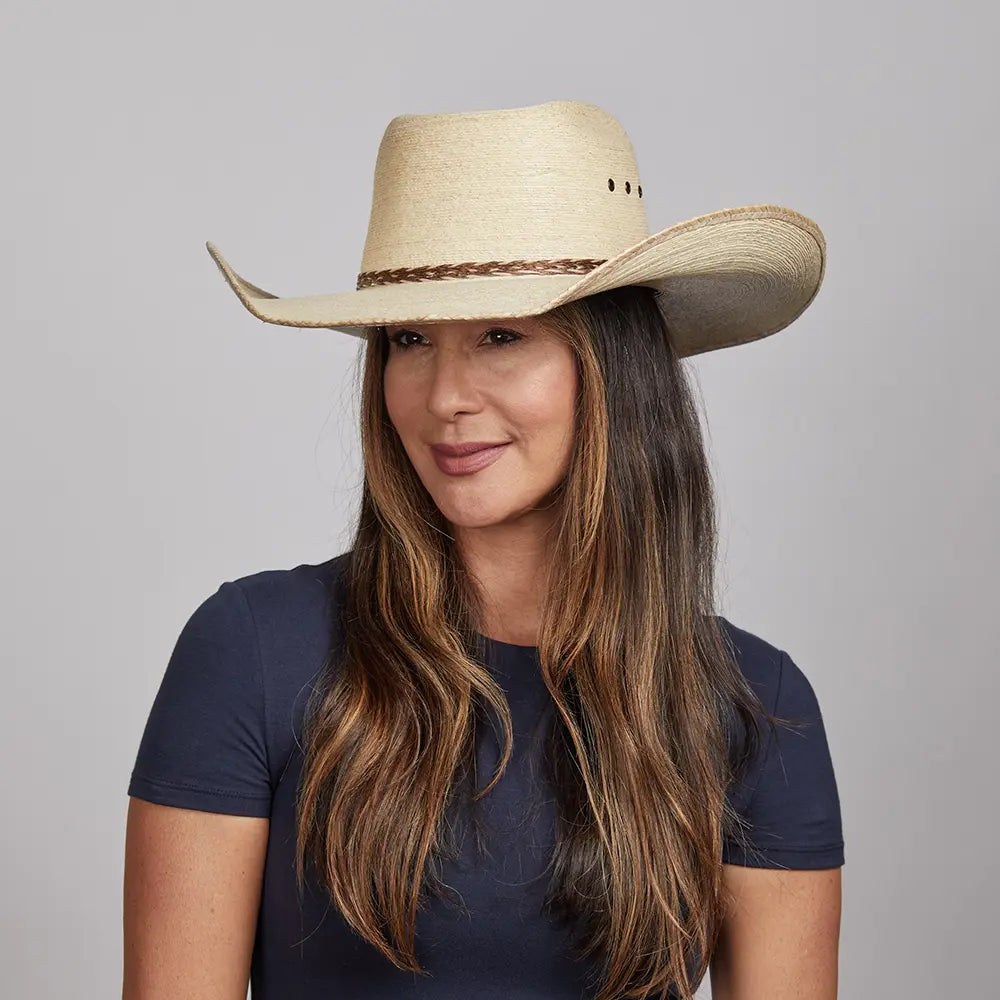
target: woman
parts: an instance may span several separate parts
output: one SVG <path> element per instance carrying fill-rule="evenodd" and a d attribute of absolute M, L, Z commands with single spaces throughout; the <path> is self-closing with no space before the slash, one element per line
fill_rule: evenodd
<path fill-rule="evenodd" d="M 254 316 L 278 325 L 331 327 L 364 338 L 361 428 L 365 480 L 353 547 L 332 559 L 228 580 L 200 604 L 182 630 L 150 713 L 130 783 L 125 876 L 125 999 L 157 995 L 221 997 L 304 997 L 690 997 L 708 971 L 715 1000 L 836 997 L 843 843 L 838 793 L 819 706 L 809 681 L 786 652 L 714 613 L 715 510 L 704 444 L 682 357 L 761 338 L 787 326 L 815 297 L 825 268 L 823 235 L 808 218 L 772 205 L 722 211 L 648 235 L 631 143 L 611 115 L 583 102 L 557 101 L 522 109 L 394 118 L 380 146 L 368 235 L 356 292 L 281 299 L 244 280 L 208 245 L 227 281 Z"/>

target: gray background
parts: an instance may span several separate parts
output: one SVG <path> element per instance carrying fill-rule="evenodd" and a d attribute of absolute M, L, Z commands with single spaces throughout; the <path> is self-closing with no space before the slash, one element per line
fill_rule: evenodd
<path fill-rule="evenodd" d="M 0 57 L 4 129 L 3 291 L 4 688 L 0 717 L 5 802 L 0 994 L 16 998 L 120 996 L 122 866 L 127 782 L 145 717 L 183 620 L 225 578 L 324 559 L 345 550 L 359 486 L 354 340 L 338 332 L 265 326 L 241 307 L 203 247 L 213 239 L 238 271 L 280 295 L 353 289 L 366 230 L 375 150 L 394 114 L 512 107 L 560 97 L 593 101 L 619 117 L 637 150 L 651 232 L 714 209 L 774 201 L 818 220 L 830 243 L 827 280 L 814 304 L 790 329 L 764 341 L 691 360 L 705 408 L 723 521 L 721 604 L 729 618 L 789 651 L 813 683 L 823 708 L 840 787 L 846 838 L 840 996 L 927 998 L 992 995 L 998 882 L 992 844 L 998 825 L 996 765 L 998 486 L 996 113 L 995 14 L 986 6 L 798 2 L 683 5 L 591 3 L 340 4 L 5 4 Z"/>

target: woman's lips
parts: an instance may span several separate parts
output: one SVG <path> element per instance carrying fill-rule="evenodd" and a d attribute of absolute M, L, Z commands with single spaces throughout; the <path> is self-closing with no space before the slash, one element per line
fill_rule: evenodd
<path fill-rule="evenodd" d="M 431 449 L 435 461 L 439 469 L 447 475 L 464 475 L 476 472 L 496 462 L 510 442 L 497 446 L 489 447 L 461 456 L 452 456 L 444 455 L 435 448 Z"/>

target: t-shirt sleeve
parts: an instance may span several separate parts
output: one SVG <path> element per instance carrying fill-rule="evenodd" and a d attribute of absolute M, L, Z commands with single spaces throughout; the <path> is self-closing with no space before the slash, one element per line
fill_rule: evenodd
<path fill-rule="evenodd" d="M 747 850 L 734 840 L 724 840 L 723 859 L 725 863 L 764 868 L 815 869 L 839 867 L 844 864 L 844 845 L 838 788 L 820 707 L 810 681 L 787 654 L 781 651 L 774 713 L 804 725 L 796 731 L 776 723 L 773 734 L 765 727 L 765 748 L 760 757 L 755 787 L 743 815 L 749 823 Z"/>
<path fill-rule="evenodd" d="M 262 666 L 255 625 L 244 589 L 236 582 L 225 582 L 195 609 L 181 631 L 167 665 L 145 725 L 128 788 L 128 795 L 160 804 L 226 814 L 265 817 L 270 815 L 271 789 L 266 736 Z"/>

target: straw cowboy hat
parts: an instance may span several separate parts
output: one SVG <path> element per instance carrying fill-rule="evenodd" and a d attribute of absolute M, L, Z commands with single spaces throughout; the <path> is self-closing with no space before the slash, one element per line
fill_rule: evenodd
<path fill-rule="evenodd" d="M 279 297 L 239 276 L 210 241 L 208 251 L 247 310 L 264 322 L 295 327 L 326 327 L 363 338 L 367 326 L 533 316 L 594 293 L 632 284 L 658 288 L 661 308 L 678 354 L 687 356 L 757 340 L 783 329 L 801 314 L 818 292 L 825 270 L 825 240 L 816 222 L 790 209 L 774 205 L 754 205 L 715 211 L 649 234 L 637 161 L 625 129 L 612 115 L 591 103 L 556 99 L 527 107 L 472 112 L 397 116 L 387 125 L 376 158 L 370 219 L 355 291 Z"/>

